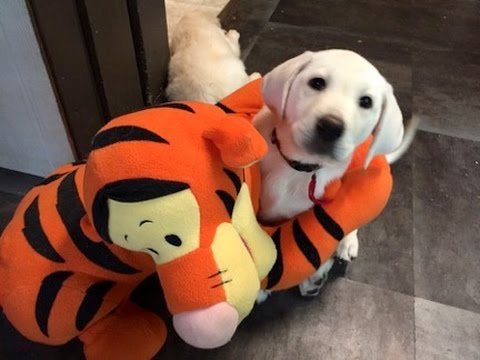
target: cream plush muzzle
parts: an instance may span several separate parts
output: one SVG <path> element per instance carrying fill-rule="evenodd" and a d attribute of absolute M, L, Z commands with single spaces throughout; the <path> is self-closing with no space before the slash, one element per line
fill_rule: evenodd
<path fill-rule="evenodd" d="M 176 331 L 183 340 L 192 345 L 201 348 L 213 348 L 224 345 L 231 339 L 238 325 L 252 310 L 258 292 L 260 288 L 260 282 L 272 268 L 276 258 L 276 249 L 271 239 L 261 228 L 256 220 L 250 197 L 248 186 L 244 182 L 235 203 L 232 216 L 232 223 L 222 223 L 218 228 L 212 245 L 212 249 L 218 268 L 223 270 L 220 275 L 226 294 L 227 301 L 203 310 L 197 310 L 175 315 L 173 321 Z"/>

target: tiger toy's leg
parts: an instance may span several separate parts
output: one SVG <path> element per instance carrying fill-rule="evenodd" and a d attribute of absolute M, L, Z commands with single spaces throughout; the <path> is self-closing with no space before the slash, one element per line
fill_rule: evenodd
<path fill-rule="evenodd" d="M 125 303 L 121 305 L 112 313 L 100 321 L 93 325 L 80 335 L 80 338 L 84 344 L 84 352 L 87 359 L 114 359 L 131 360 L 151 359 L 161 348 L 165 342 L 167 330 L 165 324 L 162 319 L 151 312 L 143 309 L 127 300 Z"/>
<path fill-rule="evenodd" d="M 56 271 L 46 276 L 39 274 L 28 277 L 22 277 L 24 281 L 11 288 L 9 292 L 3 294 L 0 302 L 6 317 L 18 331 L 30 340 L 49 345 L 61 345 L 77 337 L 84 342 L 84 351 L 87 359 L 151 359 L 161 348 L 167 335 L 164 321 L 152 312 L 146 311 L 125 300 L 119 305 L 120 301 L 127 298 L 130 291 L 128 287 L 117 285 L 110 281 L 68 271 Z"/>
<path fill-rule="evenodd" d="M 9 286 L 9 291 L 2 296 L 1 303 L 5 316 L 17 330 L 27 338 L 33 341 L 49 345 L 58 345 L 63 344 L 76 337 L 92 324 L 100 321 L 118 306 L 119 300 L 113 301 L 121 298 L 118 291 L 111 282 L 68 271 L 55 271 L 47 275 L 31 273 L 29 277 L 21 276 L 22 281 L 13 286 Z M 114 294 L 105 297 L 107 290 Z"/>

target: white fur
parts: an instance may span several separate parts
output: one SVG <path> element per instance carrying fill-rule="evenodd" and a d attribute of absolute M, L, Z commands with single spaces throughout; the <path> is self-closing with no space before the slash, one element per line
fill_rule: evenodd
<path fill-rule="evenodd" d="M 328 273 L 334 264 L 335 260 L 331 258 L 324 262 L 315 273 L 299 285 L 299 290 L 302 296 L 310 297 L 318 295 L 321 289 L 328 279 Z M 337 249 L 337 256 L 342 259 L 349 261 L 352 259 L 357 257 L 359 245 L 357 235 L 358 230 L 354 230 L 343 238 Z M 267 292 L 263 297 L 257 296 L 257 302 L 262 302 L 266 300 L 269 295 Z"/>
<path fill-rule="evenodd" d="M 257 72 L 249 77 L 245 70 L 245 66 L 240 58 L 239 33 L 235 30 L 223 31 L 217 18 L 200 13 L 192 13 L 183 17 L 175 27 L 171 42 L 171 57 L 169 67 L 169 83 L 166 90 L 167 97 L 171 100 L 190 100 L 211 103 L 215 103 L 251 80 L 260 76 Z"/>
<path fill-rule="evenodd" d="M 271 135 L 274 127 L 284 155 L 293 160 L 322 165 L 315 173 L 318 182 L 315 189 L 315 198 L 321 198 L 327 185 L 333 180 L 342 176 L 347 169 L 354 151 L 370 134 L 374 133 L 374 139 L 365 164 L 366 168 L 374 155 L 392 153 L 390 160 L 395 161 L 405 152 L 412 140 L 418 121 L 411 121 L 413 130 L 409 130 L 402 146 L 402 140 L 404 131 L 402 117 L 391 86 L 372 64 L 355 52 L 344 50 L 327 50 L 314 53 L 306 52 L 278 66 L 264 77 L 263 90 L 265 105 L 252 122 L 269 143 L 269 152 L 261 162 L 262 184 L 259 219 L 267 223 L 293 217 L 314 206 L 308 195 L 308 187 L 313 173 L 299 172 L 291 168 L 281 155 L 276 145 L 271 143 Z M 314 153 L 308 145 L 316 141 L 316 125 L 319 119 L 326 116 L 334 116 L 342 121 L 345 127 L 343 133 L 329 152 Z M 356 229 L 341 241 L 337 250 L 337 256 L 348 261 L 358 255 L 358 240 Z M 303 294 L 311 293 L 319 279 L 323 278 L 333 264 L 332 260 L 323 265 L 312 278 L 306 280 L 299 288 Z M 318 77 L 325 79 L 327 86 L 321 91 L 309 87 L 309 80 Z M 359 106 L 359 99 L 363 96 L 370 96 L 374 102 L 372 108 L 364 109 Z"/>

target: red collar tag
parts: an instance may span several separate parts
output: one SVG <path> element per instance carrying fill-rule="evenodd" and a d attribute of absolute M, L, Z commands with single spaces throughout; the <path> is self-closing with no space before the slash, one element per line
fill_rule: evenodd
<path fill-rule="evenodd" d="M 308 191 L 309 199 L 316 205 L 322 206 L 330 202 L 331 201 L 319 199 L 315 198 L 314 192 L 315 194 L 316 180 L 316 176 L 314 173 L 311 178 L 311 180 L 309 184 Z"/>

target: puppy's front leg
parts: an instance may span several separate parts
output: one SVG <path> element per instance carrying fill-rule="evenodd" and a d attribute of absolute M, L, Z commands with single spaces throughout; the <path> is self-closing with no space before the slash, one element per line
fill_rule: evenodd
<path fill-rule="evenodd" d="M 336 253 L 338 258 L 348 261 L 350 261 L 358 256 L 359 243 L 357 235 L 358 229 L 353 231 L 344 237 L 340 242 L 337 249 Z"/>
<path fill-rule="evenodd" d="M 258 72 L 254 72 L 249 75 L 249 80 L 251 81 L 261 78 L 261 74 Z"/>
<path fill-rule="evenodd" d="M 299 290 L 302 296 L 307 297 L 317 296 L 328 279 L 328 274 L 334 264 L 335 260 L 332 258 L 326 261 L 313 275 L 299 285 Z M 359 245 L 357 234 L 358 230 L 354 230 L 342 239 L 339 244 L 336 252 L 336 256 L 341 259 L 348 261 L 357 257 Z"/>
<path fill-rule="evenodd" d="M 320 267 L 314 274 L 307 279 L 302 282 L 298 287 L 301 295 L 305 297 L 310 297 L 317 296 L 320 292 L 321 288 L 324 286 L 328 279 L 328 274 L 335 262 L 334 258 L 330 258 L 323 264 Z"/>
<path fill-rule="evenodd" d="M 241 53 L 241 51 L 239 41 L 240 35 L 238 31 L 233 29 L 229 30 L 225 33 L 225 35 L 227 40 L 234 54 L 239 57 Z"/>

